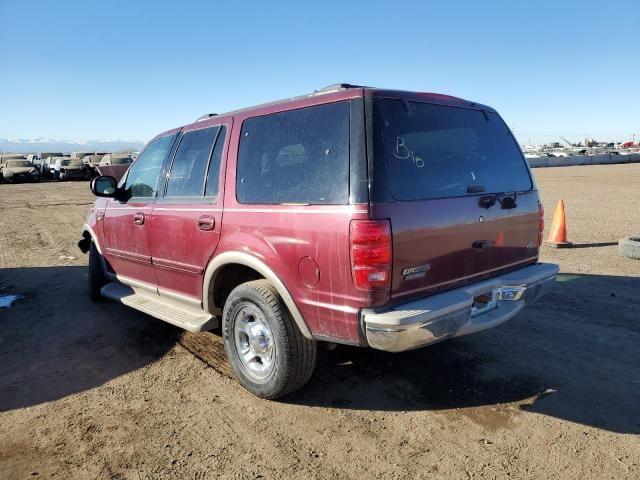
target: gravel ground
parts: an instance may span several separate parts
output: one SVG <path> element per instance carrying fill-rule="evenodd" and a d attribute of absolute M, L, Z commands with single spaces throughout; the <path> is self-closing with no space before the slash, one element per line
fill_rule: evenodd
<path fill-rule="evenodd" d="M 11 308 L 0 308 L 0 478 L 75 478 L 144 479 L 167 478 L 450 478 L 640 478 L 640 262 L 617 256 L 617 239 L 640 231 L 640 165 L 541 168 L 534 171 L 546 208 L 547 226 L 559 197 L 565 200 L 569 238 L 577 247 L 566 251 L 543 247 L 542 260 L 560 263 L 562 274 L 552 293 L 513 320 L 493 330 L 395 356 L 371 350 L 343 347 L 321 352 L 316 373 L 306 388 L 278 402 L 257 400 L 233 380 L 218 337 L 211 333 L 183 336 L 178 329 L 112 302 L 93 304 L 86 298 L 86 257 L 76 249 L 80 228 L 92 199 L 86 183 L 44 183 L 37 185 L 0 185 L 0 295 L 21 295 Z"/>

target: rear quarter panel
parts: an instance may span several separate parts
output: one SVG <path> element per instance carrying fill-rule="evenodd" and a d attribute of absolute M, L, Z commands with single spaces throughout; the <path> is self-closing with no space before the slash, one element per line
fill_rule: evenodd
<path fill-rule="evenodd" d="M 251 115 L 241 115 L 234 119 L 227 164 L 222 234 L 216 255 L 233 250 L 250 254 L 265 263 L 283 282 L 291 294 L 307 325 L 315 337 L 326 339 L 334 339 L 349 343 L 360 344 L 358 309 L 370 304 L 371 299 L 368 293 L 356 289 L 352 281 L 350 258 L 349 226 L 352 219 L 368 219 L 368 204 L 346 205 L 271 205 L 239 204 L 236 198 L 236 162 L 242 121 Z M 314 275 L 317 269 L 317 283 Z"/>

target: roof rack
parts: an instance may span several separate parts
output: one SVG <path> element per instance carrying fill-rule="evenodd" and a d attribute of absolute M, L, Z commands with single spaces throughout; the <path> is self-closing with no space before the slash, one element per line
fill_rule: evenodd
<path fill-rule="evenodd" d="M 196 119 L 196 122 L 202 121 L 210 118 L 217 115 L 217 113 L 209 113 L 201 116 Z"/>
<path fill-rule="evenodd" d="M 336 83 L 338 84 L 333 84 L 320 89 L 314 91 L 314 94 L 325 93 L 342 90 L 346 89 L 359 88 L 367 88 L 360 85 L 356 85 L 345 83 Z"/>

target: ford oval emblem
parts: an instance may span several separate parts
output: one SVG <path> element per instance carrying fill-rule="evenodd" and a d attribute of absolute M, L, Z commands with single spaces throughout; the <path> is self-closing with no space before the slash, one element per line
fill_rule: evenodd
<path fill-rule="evenodd" d="M 478 220 L 479 220 L 480 223 L 483 223 L 484 221 L 484 217 L 482 216 L 480 216 Z"/>

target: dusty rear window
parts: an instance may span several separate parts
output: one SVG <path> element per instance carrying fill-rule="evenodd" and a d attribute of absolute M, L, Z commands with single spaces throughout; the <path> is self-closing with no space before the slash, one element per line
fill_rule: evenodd
<path fill-rule="evenodd" d="M 348 102 L 336 102 L 245 119 L 242 127 L 237 166 L 237 198 L 240 203 L 255 204 L 277 204 L 288 203 L 311 204 L 347 204 L 349 192 L 349 119 L 350 107 Z"/>
<path fill-rule="evenodd" d="M 532 183 L 525 161 L 516 143 L 502 119 L 495 113 L 469 109 L 393 99 L 384 99 L 380 102 L 378 130 L 382 130 L 389 182 L 392 196 L 397 200 L 419 200 L 460 196 L 483 193 L 495 193 L 531 190 Z"/>

